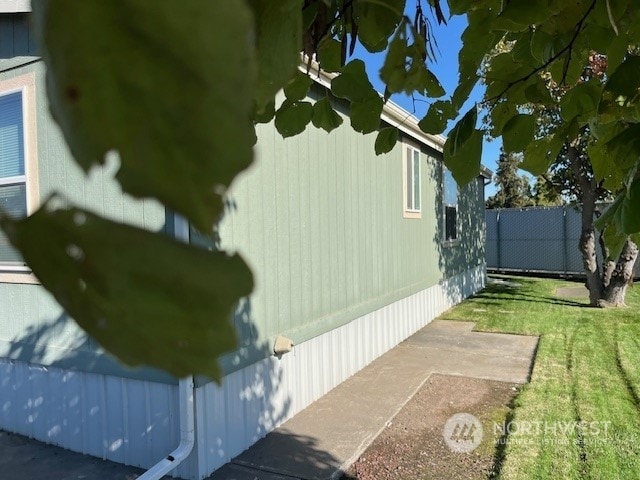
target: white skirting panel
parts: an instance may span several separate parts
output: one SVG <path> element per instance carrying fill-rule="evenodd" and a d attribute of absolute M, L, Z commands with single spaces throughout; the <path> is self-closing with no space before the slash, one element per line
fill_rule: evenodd
<path fill-rule="evenodd" d="M 483 287 L 485 279 L 485 265 L 480 266 L 453 277 L 441 283 L 363 316 L 347 324 L 294 347 L 293 351 L 279 359 L 271 357 L 231 374 L 223 379 L 222 386 L 211 383 L 196 390 L 197 449 L 199 478 L 203 478 L 243 451 L 285 421 L 428 323 L 449 308 Z"/>
<path fill-rule="evenodd" d="M 0 359 L 0 428 L 77 452 L 124 464 L 147 468 L 166 457 L 179 443 L 178 391 L 176 386 L 66 370 Z M 178 475 L 185 478 L 197 477 L 195 460 L 187 462 L 176 471 Z"/>

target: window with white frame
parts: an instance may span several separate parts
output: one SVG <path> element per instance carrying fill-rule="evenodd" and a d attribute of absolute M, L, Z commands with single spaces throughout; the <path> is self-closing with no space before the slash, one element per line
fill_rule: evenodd
<path fill-rule="evenodd" d="M 421 218 L 421 175 L 420 150 L 411 146 L 406 145 L 404 149 L 403 172 L 404 215 L 405 218 Z"/>
<path fill-rule="evenodd" d="M 35 110 L 33 103 L 34 91 L 34 75 L 30 74 L 0 82 L 0 208 L 13 218 L 22 218 L 29 214 L 37 201 L 37 176 L 35 170 L 36 159 L 34 126 Z M 1 274 L 29 272 L 21 256 L 11 245 L 4 232 L 0 230 L 0 281 L 5 280 L 11 281 L 11 278 L 4 278 Z"/>
<path fill-rule="evenodd" d="M 451 242 L 457 240 L 458 236 L 458 186 L 452 174 L 447 168 L 443 166 L 443 182 L 444 234 L 444 241 Z"/>

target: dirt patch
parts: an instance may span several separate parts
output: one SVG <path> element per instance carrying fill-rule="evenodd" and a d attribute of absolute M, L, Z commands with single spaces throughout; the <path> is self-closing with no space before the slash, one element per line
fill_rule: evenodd
<path fill-rule="evenodd" d="M 589 291 L 583 284 L 582 286 L 570 287 L 564 287 L 556 289 L 555 294 L 557 297 L 568 298 L 589 298 Z"/>
<path fill-rule="evenodd" d="M 510 406 L 518 391 L 520 385 L 472 378 L 437 375 L 433 374 L 347 472 L 342 480 L 410 480 L 427 478 L 431 480 L 459 478 L 464 479 L 487 479 L 493 476 L 498 455 L 499 433 L 494 434 L 494 423 L 502 424 L 511 410 Z M 458 413 L 469 413 L 478 418 L 483 427 L 482 443 L 470 453 L 456 453 L 448 447 L 443 435 L 445 424 L 450 417 Z"/>

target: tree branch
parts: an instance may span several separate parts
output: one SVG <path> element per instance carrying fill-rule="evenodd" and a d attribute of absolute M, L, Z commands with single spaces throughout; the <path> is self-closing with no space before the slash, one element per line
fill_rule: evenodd
<path fill-rule="evenodd" d="M 487 100 L 487 103 L 496 102 L 500 100 L 509 89 L 518 84 L 526 81 L 536 74 L 545 69 L 568 51 L 571 52 L 574 44 L 578 37 L 583 25 L 587 18 L 594 9 L 596 4 L 596 0 L 593 0 L 591 4 L 583 16 L 576 25 L 575 31 L 573 36 L 569 43 L 542 65 L 521 78 L 508 83 L 506 87 L 497 95 Z M 563 70 L 563 77 L 561 83 L 565 82 L 569 64 L 571 60 L 571 56 L 569 56 L 569 60 Z"/>

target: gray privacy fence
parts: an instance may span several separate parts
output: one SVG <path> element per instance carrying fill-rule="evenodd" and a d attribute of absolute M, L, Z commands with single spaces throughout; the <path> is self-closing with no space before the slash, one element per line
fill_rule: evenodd
<path fill-rule="evenodd" d="M 582 260 L 578 247 L 581 230 L 581 213 L 575 206 L 560 206 L 558 207 L 531 207 L 519 209 L 506 209 L 486 210 L 486 261 L 488 270 L 502 271 L 539 272 L 566 275 L 584 274 Z M 640 276 L 640 260 L 635 267 L 636 277 Z"/>

